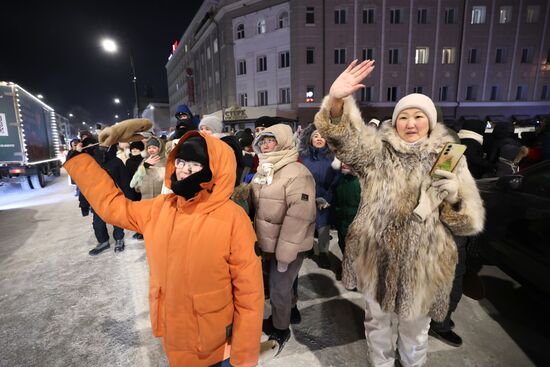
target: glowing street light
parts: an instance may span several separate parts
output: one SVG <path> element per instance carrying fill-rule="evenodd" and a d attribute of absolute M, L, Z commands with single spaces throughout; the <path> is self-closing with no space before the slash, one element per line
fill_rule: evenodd
<path fill-rule="evenodd" d="M 122 101 L 118 98 L 114 98 L 113 102 L 116 104 L 120 104 L 121 102 Z"/>
<path fill-rule="evenodd" d="M 37 98 L 42 99 L 44 99 L 44 96 L 41 94 L 37 94 Z"/>
<path fill-rule="evenodd" d="M 119 118 L 119 117 L 118 113 L 117 115 L 114 116 L 116 120 L 117 119 Z"/>
<path fill-rule="evenodd" d="M 101 45 L 104 50 L 109 53 L 115 53 L 118 51 L 118 47 L 115 41 L 111 39 L 107 38 L 106 38 L 101 41 Z"/>
<path fill-rule="evenodd" d="M 71 113 L 70 112 L 68 116 L 70 117 L 74 117 L 75 116 Z"/>
<path fill-rule="evenodd" d="M 85 125 L 86 125 L 86 122 L 83 121 L 82 124 Z"/>
<path fill-rule="evenodd" d="M 132 75 L 132 79 L 131 81 L 133 85 L 134 92 L 135 104 L 137 108 L 137 113 L 139 116 L 140 109 L 139 96 L 138 92 L 137 81 L 134 63 L 133 54 L 131 48 L 125 46 L 129 55 L 130 60 L 130 64 Z M 117 43 L 113 39 L 107 38 L 101 39 L 101 46 L 105 52 L 112 54 L 117 53 L 118 49 Z"/>

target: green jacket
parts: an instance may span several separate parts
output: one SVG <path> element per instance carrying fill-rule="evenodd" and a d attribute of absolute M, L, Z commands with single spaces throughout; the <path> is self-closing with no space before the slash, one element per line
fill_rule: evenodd
<path fill-rule="evenodd" d="M 358 177 L 350 174 L 342 174 L 340 177 L 336 185 L 334 205 L 335 222 L 337 230 L 341 232 L 346 233 L 349 226 L 355 217 L 358 209 L 361 198 L 361 191 Z"/>

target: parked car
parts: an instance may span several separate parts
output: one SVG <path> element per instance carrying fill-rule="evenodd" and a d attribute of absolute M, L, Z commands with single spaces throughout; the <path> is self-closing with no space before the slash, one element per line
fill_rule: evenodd
<path fill-rule="evenodd" d="M 499 267 L 521 283 L 530 285 L 550 294 L 550 160 L 546 160 L 521 171 L 514 175 L 477 180 L 479 190 L 485 204 L 486 212 L 486 225 L 484 233 L 479 237 L 479 250 L 483 258 Z"/>

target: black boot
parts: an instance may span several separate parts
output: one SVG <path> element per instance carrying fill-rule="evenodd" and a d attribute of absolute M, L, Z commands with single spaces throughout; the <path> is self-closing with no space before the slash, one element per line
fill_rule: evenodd
<path fill-rule="evenodd" d="M 114 252 L 120 252 L 124 251 L 125 247 L 124 239 L 120 239 L 122 240 L 116 240 L 115 246 L 114 248 Z"/>
<path fill-rule="evenodd" d="M 273 333 L 274 327 L 272 321 L 272 316 L 267 317 L 269 318 L 263 320 L 262 327 L 262 332 L 266 334 L 266 335 L 270 335 Z"/>
<path fill-rule="evenodd" d="M 448 331 L 437 331 L 430 328 L 429 331 L 429 335 L 432 336 L 448 345 L 455 347 L 459 347 L 462 345 L 462 341 L 461 337 L 454 332 L 450 330 Z"/>
<path fill-rule="evenodd" d="M 291 309 L 290 322 L 292 324 L 299 324 L 301 321 L 301 314 L 296 305 Z"/>
<path fill-rule="evenodd" d="M 323 269 L 330 269 L 331 267 L 330 261 L 327 253 L 321 252 L 319 255 L 318 262 L 318 266 Z"/>
<path fill-rule="evenodd" d="M 132 237 L 135 239 L 139 240 L 143 240 L 143 235 L 139 233 L 135 233 Z"/>
<path fill-rule="evenodd" d="M 106 250 L 110 248 L 110 245 L 108 241 L 105 241 L 105 242 L 97 244 L 96 247 L 89 251 L 89 255 L 93 256 L 97 255 Z"/>
<path fill-rule="evenodd" d="M 279 329 L 273 328 L 273 331 L 269 337 L 269 340 L 274 340 L 278 342 L 279 348 L 276 354 L 274 355 L 277 356 L 281 352 L 287 342 L 290 338 L 290 329 L 288 328 L 283 330 Z"/>

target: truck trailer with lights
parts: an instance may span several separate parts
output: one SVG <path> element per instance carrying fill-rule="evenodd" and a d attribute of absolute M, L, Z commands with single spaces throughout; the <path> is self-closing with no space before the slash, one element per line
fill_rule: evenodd
<path fill-rule="evenodd" d="M 61 167 L 59 135 L 57 127 L 55 110 L 16 84 L 9 82 L 0 82 L 0 179 L 2 183 L 19 183 L 23 189 L 38 189 L 45 186 L 45 175 L 51 175 L 59 176 Z"/>

